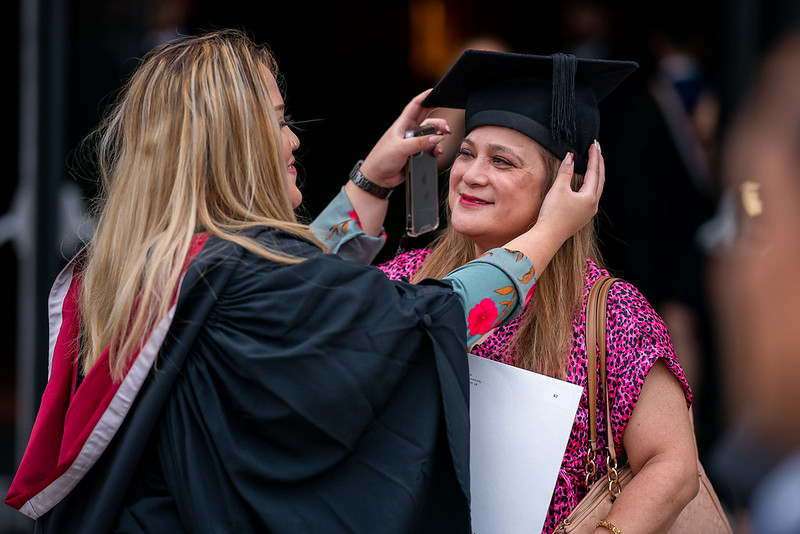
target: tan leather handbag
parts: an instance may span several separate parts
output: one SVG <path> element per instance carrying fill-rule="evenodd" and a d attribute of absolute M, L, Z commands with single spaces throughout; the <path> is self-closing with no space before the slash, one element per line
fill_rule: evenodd
<path fill-rule="evenodd" d="M 606 380 L 606 300 L 609 287 L 620 278 L 601 277 L 594 283 L 589 296 L 586 314 L 586 337 L 588 364 L 588 387 L 590 436 L 586 467 L 586 483 L 591 486 L 589 491 L 565 520 L 558 525 L 554 534 L 571 533 L 579 534 L 595 532 L 598 521 L 605 519 L 616 497 L 634 476 L 627 461 L 623 466 L 618 467 L 610 421 L 611 411 Z M 731 534 L 732 530 L 724 510 L 698 458 L 697 467 L 700 485 L 698 494 L 683 510 L 667 533 L 673 534 L 682 533 Z M 597 454 L 597 348 L 599 347 L 600 379 L 607 424 L 607 474 L 605 478 L 595 481 Z"/>

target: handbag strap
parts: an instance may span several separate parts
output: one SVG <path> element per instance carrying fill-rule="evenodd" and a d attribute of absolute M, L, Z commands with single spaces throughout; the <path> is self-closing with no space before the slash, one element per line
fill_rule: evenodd
<path fill-rule="evenodd" d="M 589 445 L 585 467 L 587 488 L 592 484 L 596 471 L 596 460 L 598 427 L 597 420 L 597 404 L 598 388 L 597 371 L 599 362 L 600 380 L 600 387 L 602 392 L 606 417 L 607 444 L 608 456 L 607 460 L 609 483 L 609 490 L 618 485 L 616 467 L 616 451 L 613 443 L 613 434 L 610 422 L 611 410 L 607 382 L 606 357 L 606 346 L 607 338 L 606 319 L 607 297 L 611 284 L 621 279 L 608 276 L 601 276 L 593 284 L 589 294 L 586 311 L 587 382 L 589 411 Z"/>

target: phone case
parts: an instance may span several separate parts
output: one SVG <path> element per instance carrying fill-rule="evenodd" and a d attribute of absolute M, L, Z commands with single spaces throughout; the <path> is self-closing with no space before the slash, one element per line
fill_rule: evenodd
<path fill-rule="evenodd" d="M 431 151 L 421 151 L 410 156 L 406 168 L 406 228 L 408 236 L 415 237 L 437 229 L 439 224 L 438 175 L 438 168 L 436 159 Z M 406 133 L 406 137 L 425 134 L 417 130 L 413 130 Z"/>

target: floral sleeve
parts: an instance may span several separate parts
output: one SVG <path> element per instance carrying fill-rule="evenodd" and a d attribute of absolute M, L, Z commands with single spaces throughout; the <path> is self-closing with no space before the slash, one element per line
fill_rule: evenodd
<path fill-rule="evenodd" d="M 319 240 L 334 253 L 345 259 L 364 265 L 370 264 L 374 259 L 387 240 L 386 234 L 382 232 L 378 237 L 367 235 L 362 229 L 358 217 L 343 188 L 311 224 L 311 229 Z"/>
<path fill-rule="evenodd" d="M 468 327 L 468 346 L 472 346 L 494 328 L 506 323 L 518 315 L 533 294 L 537 277 L 533 266 L 528 258 L 519 252 L 501 248 L 496 248 L 448 274 L 445 279 L 450 281 L 465 310 Z M 386 241 L 385 232 L 377 237 L 368 236 L 362 230 L 356 213 L 342 188 L 340 192 L 314 221 L 311 226 L 315 234 L 330 250 L 343 258 L 363 264 L 370 264 Z"/>
<path fill-rule="evenodd" d="M 533 294 L 537 277 L 533 266 L 529 259 L 521 253 L 502 248 L 495 248 L 469 263 L 454 270 L 444 278 L 452 283 L 454 290 L 462 302 L 467 316 L 468 334 L 467 345 L 471 346 L 494 328 L 503 324 L 517 316 Z"/>

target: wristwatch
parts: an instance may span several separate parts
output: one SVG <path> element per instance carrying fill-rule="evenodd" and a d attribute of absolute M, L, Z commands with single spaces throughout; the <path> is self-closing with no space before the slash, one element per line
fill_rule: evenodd
<path fill-rule="evenodd" d="M 388 199 L 394 189 L 377 185 L 369 180 L 361 171 L 360 168 L 363 163 L 363 160 L 359 160 L 352 169 L 349 176 L 351 181 L 359 188 L 376 197 L 382 199 Z"/>

